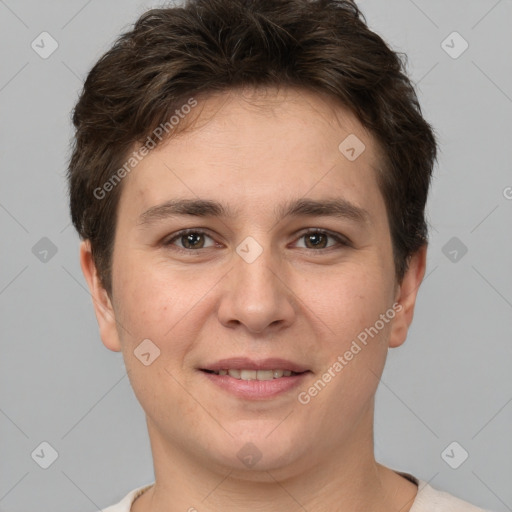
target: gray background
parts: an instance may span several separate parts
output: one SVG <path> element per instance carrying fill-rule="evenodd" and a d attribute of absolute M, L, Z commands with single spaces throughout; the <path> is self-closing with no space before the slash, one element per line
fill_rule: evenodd
<path fill-rule="evenodd" d="M 68 220 L 65 176 L 71 133 L 70 113 L 87 72 L 118 35 L 144 11 L 160 4 L 137 1 L 69 0 L 65 1 L 0 0 L 0 49 L 1 168 L 0 211 L 2 250 L 0 273 L 1 338 L 0 366 L 0 511 L 91 512 L 116 502 L 133 488 L 153 481 L 152 463 L 143 412 L 130 387 L 121 354 L 108 351 L 100 342 L 91 302 L 78 262 L 78 238 Z M 512 116 L 511 0 L 446 1 L 408 0 L 366 0 L 359 3 L 371 27 L 409 58 L 409 72 L 416 84 L 426 118 L 435 126 L 442 147 L 428 208 L 432 229 L 427 275 L 419 294 L 415 320 L 406 345 L 391 351 L 377 397 L 375 442 L 377 459 L 391 467 L 413 473 L 438 488 L 495 511 L 512 510 L 511 372 L 512 352 L 512 222 L 511 122 Z M 60 46 L 45 60 L 30 46 L 43 30 L 49 32 Z M 469 48 L 456 59 L 447 54 L 441 43 L 455 30 L 469 43 Z M 45 440 L 58 452 L 58 459 L 46 470 L 37 465 L 45 458 L 30 455 Z M 458 469 L 452 469 L 440 455 L 453 440 L 461 446 L 448 451 L 452 465 L 460 462 L 464 448 L 470 456 Z M 460 51 L 462 40 L 450 38 L 444 44 L 451 53 Z"/>

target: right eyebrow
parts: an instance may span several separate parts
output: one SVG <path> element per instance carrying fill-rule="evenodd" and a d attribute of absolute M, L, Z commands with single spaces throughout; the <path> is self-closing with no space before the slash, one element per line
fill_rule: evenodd
<path fill-rule="evenodd" d="M 148 224 L 170 217 L 180 216 L 217 217 L 232 217 L 234 212 L 230 212 L 228 208 L 220 203 L 214 201 L 201 199 L 173 199 L 150 208 L 140 215 L 139 220 L 139 224 Z"/>

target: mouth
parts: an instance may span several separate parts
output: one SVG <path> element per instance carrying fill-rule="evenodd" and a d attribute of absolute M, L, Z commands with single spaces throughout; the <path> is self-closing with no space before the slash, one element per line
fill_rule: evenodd
<path fill-rule="evenodd" d="M 314 372 L 301 365 L 281 358 L 272 358 L 258 361 L 243 357 L 220 360 L 214 363 L 208 364 L 201 368 L 197 368 L 206 378 L 205 382 L 224 393 L 246 400 L 267 400 L 290 392 L 295 388 L 305 385 L 307 377 Z"/>

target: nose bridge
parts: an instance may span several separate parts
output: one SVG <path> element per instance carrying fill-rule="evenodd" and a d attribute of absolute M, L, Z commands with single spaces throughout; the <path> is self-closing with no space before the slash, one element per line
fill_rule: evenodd
<path fill-rule="evenodd" d="M 236 248 L 237 257 L 235 257 L 235 283 L 237 295 L 246 300 L 252 297 L 256 300 L 265 298 L 266 300 L 275 299 L 277 294 L 279 294 L 279 286 L 276 281 L 275 268 L 280 266 L 273 252 L 268 237 L 260 244 L 253 236 L 247 236 Z M 261 241 L 263 236 L 259 236 Z"/>

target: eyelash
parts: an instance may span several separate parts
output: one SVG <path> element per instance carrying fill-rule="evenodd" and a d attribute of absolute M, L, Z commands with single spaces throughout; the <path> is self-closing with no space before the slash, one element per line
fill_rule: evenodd
<path fill-rule="evenodd" d="M 213 239 L 206 231 L 200 229 L 188 228 L 180 231 L 176 233 L 169 239 L 163 242 L 164 247 L 169 247 L 173 245 L 173 250 L 185 253 L 199 252 L 202 249 L 208 249 L 212 247 L 196 249 L 190 249 L 174 246 L 173 242 L 188 234 L 196 234 L 205 235 Z M 351 245 L 347 239 L 341 235 L 326 230 L 311 228 L 304 232 L 296 239 L 298 240 L 310 234 L 318 234 L 325 235 L 335 240 L 339 246 L 346 247 L 350 247 Z M 331 246 L 326 248 L 316 249 L 303 248 L 315 252 L 324 252 L 328 250 L 336 249 L 336 246 Z"/>

